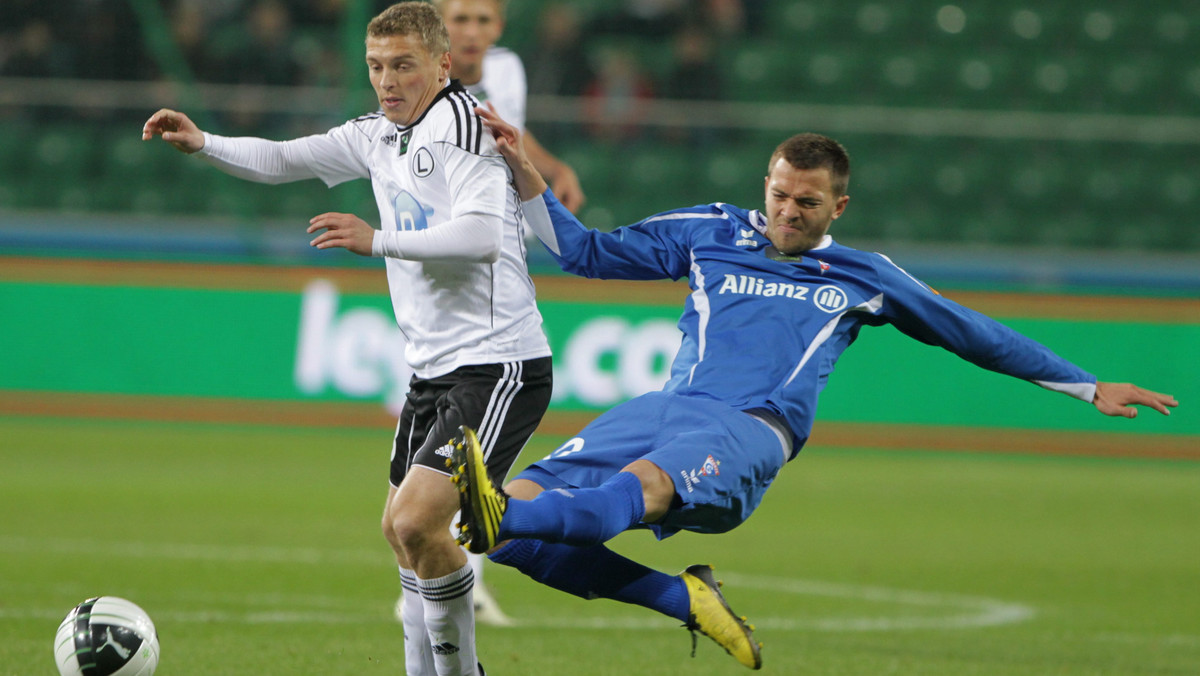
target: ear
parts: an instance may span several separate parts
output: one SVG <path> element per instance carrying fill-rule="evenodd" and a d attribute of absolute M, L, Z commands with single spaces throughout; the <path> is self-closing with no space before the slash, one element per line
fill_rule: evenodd
<path fill-rule="evenodd" d="M 844 211 L 850 198 L 850 195 L 843 195 L 838 198 L 832 218 L 836 219 L 840 217 Z"/>

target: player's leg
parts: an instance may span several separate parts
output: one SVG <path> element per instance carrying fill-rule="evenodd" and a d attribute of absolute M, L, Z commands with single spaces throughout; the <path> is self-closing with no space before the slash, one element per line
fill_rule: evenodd
<path fill-rule="evenodd" d="M 525 470 L 508 488 L 515 499 L 507 501 L 500 523 L 506 528 L 514 506 L 538 511 L 540 536 L 554 543 L 523 539 L 505 545 L 491 555 L 494 561 L 514 566 L 545 584 L 585 598 L 609 598 L 645 606 L 685 622 L 688 627 L 709 635 L 745 665 L 755 668 L 762 663 L 749 626 L 732 612 L 706 566 L 693 566 L 679 576 L 668 576 L 636 564 L 598 545 L 574 547 L 563 543 L 563 523 L 571 524 L 576 517 L 540 514 L 541 510 L 568 512 L 584 507 L 577 516 L 581 520 L 592 514 L 598 503 L 579 496 L 592 496 L 596 490 L 578 486 L 599 483 L 601 489 L 611 486 L 612 463 L 627 461 L 632 448 L 647 434 L 634 429 L 639 419 L 669 430 L 651 443 L 658 447 L 612 476 L 633 475 L 644 488 L 643 502 L 651 507 L 642 516 L 661 538 L 682 529 L 719 533 L 737 525 L 754 509 L 788 455 L 786 434 L 755 418 L 719 405 L 673 405 L 656 417 L 653 401 L 634 404 L 638 416 L 606 415 L 546 459 Z M 663 495 L 679 496 L 673 509 Z M 721 471 L 721 460 L 732 461 Z"/>
<path fill-rule="evenodd" d="M 580 434 L 522 472 L 521 477 L 550 488 L 530 500 L 511 500 L 488 475 L 468 432 L 455 445 L 451 463 L 461 495 L 463 537 L 472 552 L 485 552 L 503 540 L 528 537 L 577 545 L 598 544 L 639 523 L 646 512 L 646 489 L 673 491 L 670 481 L 654 480 L 644 487 L 636 473 L 621 472 L 654 448 L 659 408 L 666 399 L 658 393 L 652 393 L 615 407 L 592 422 Z M 670 500 L 670 495 L 650 494 L 651 505 Z"/>
<path fill-rule="evenodd" d="M 433 654 L 424 618 L 424 605 L 417 582 L 416 573 L 404 552 L 401 542 L 394 529 L 393 500 L 417 449 L 424 440 L 428 422 L 414 426 L 414 421 L 432 420 L 435 414 L 436 390 L 426 381 L 415 378 L 411 381 L 404 408 L 399 419 L 392 449 L 390 465 L 390 484 L 381 524 L 383 534 L 393 550 L 398 565 L 402 591 L 396 603 L 395 614 L 403 627 L 406 673 L 412 676 L 436 676 Z"/>
<path fill-rule="evenodd" d="M 420 601 L 427 641 L 433 654 L 436 674 L 474 674 L 476 663 L 472 599 L 473 573 L 464 553 L 450 536 L 448 528 L 457 508 L 457 498 L 444 475 L 418 464 L 410 469 L 390 505 L 389 514 L 392 520 L 392 527 L 415 576 L 412 581 Z M 415 601 L 406 592 L 406 605 Z"/>
<path fill-rule="evenodd" d="M 436 379 L 445 388 L 437 400 L 437 415 L 397 495 L 393 527 L 416 573 L 424 604 L 424 617 L 440 673 L 461 673 L 444 669 L 444 663 L 474 666 L 473 570 L 450 534 L 450 522 L 459 505 L 445 465 L 450 437 L 463 425 L 477 426 L 487 454 L 487 471 L 501 481 L 545 412 L 551 393 L 551 366 L 549 358 L 512 363 L 463 367 Z"/>

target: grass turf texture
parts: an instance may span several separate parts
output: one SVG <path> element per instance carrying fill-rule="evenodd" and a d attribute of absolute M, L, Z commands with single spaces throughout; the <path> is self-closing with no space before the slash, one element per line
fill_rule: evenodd
<path fill-rule="evenodd" d="M 722 537 L 683 534 L 657 544 L 648 533 L 627 533 L 613 543 L 617 549 L 672 573 L 692 563 L 714 563 L 732 606 L 758 624 L 766 674 L 1026 675 L 1031 674 L 1195 674 L 1200 666 L 1200 464 L 943 453 L 808 450 L 786 468 L 754 518 Z M 80 600 L 99 593 L 126 596 L 149 611 L 161 635 L 163 676 L 320 674 L 324 676 L 402 673 L 401 629 L 390 617 L 399 582 L 376 524 L 385 494 L 389 431 L 325 430 L 0 418 L 0 676 L 53 674 L 51 642 L 61 617 Z M 509 569 L 492 565 L 485 578 L 505 610 L 523 626 L 479 629 L 480 656 L 491 674 L 694 675 L 748 673 L 703 636 L 692 660 L 687 632 L 648 611 L 607 601 L 586 602 L 540 586 Z M 539 458 L 561 439 L 537 437 L 521 461 Z"/>

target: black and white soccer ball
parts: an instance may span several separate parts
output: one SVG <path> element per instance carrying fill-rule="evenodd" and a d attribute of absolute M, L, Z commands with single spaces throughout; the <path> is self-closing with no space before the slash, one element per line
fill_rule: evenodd
<path fill-rule="evenodd" d="M 159 662 L 159 644 L 155 626 L 145 611 L 130 601 L 112 596 L 102 596 L 85 600 L 70 611 L 59 627 L 55 638 L 54 651 L 57 666 L 62 676 L 152 676 Z"/>

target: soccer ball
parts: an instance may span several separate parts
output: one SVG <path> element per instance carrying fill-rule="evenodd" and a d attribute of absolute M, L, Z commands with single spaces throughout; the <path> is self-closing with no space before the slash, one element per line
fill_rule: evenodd
<path fill-rule="evenodd" d="M 55 660 L 61 676 L 152 676 L 159 661 L 159 644 L 156 630 L 149 616 L 137 605 L 127 600 L 112 596 L 102 596 L 85 600 L 70 611 L 58 628 L 54 645 Z"/>

